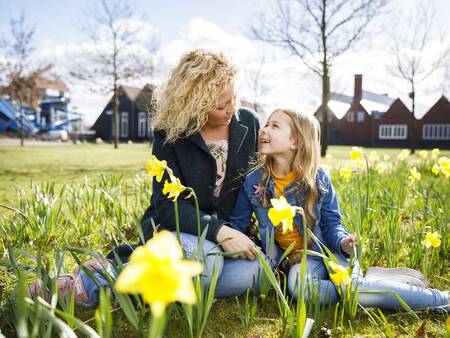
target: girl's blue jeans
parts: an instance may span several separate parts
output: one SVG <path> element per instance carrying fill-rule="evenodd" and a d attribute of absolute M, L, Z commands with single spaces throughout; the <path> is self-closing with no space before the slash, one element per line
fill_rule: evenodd
<path fill-rule="evenodd" d="M 376 280 L 364 278 L 359 267 L 357 265 L 353 270 L 351 278 L 353 287 L 357 286 L 359 303 L 363 306 L 368 307 L 376 307 L 388 309 L 401 309 L 402 307 L 400 303 L 392 293 L 394 292 L 413 309 L 437 308 L 445 306 L 449 304 L 448 295 L 441 291 L 429 288 L 422 288 L 413 286 L 403 283 L 386 280 Z M 321 257 L 307 256 L 307 297 L 313 298 L 316 293 L 321 304 L 335 304 L 339 299 L 339 294 L 335 285 L 329 278 L 327 269 Z M 288 276 L 288 289 L 291 295 L 296 299 L 300 273 L 300 264 L 296 264 L 290 270 Z M 339 255 L 335 255 L 341 266 L 348 266 L 348 260 Z M 386 293 L 372 293 L 364 292 L 373 290 L 386 291 Z"/>
<path fill-rule="evenodd" d="M 214 269 L 218 272 L 218 278 L 215 293 L 215 297 L 226 297 L 238 295 L 245 293 L 247 289 L 256 290 L 257 286 L 260 268 L 257 260 L 250 260 L 225 258 L 219 254 L 223 252 L 218 245 L 210 241 L 204 240 L 203 249 L 200 255 L 200 259 L 204 267 L 202 277 L 204 286 L 209 286 L 213 277 Z M 97 281 L 93 281 L 85 271 L 79 272 L 88 296 L 88 303 L 82 304 L 88 307 L 92 307 L 98 304 L 100 287 L 108 287 L 110 282 L 103 276 L 106 271 L 115 281 L 117 274 L 112 266 L 104 271 L 97 271 L 93 273 Z M 190 257 L 197 247 L 198 237 L 187 233 L 181 233 L 180 238 L 182 245 L 187 257 Z"/>

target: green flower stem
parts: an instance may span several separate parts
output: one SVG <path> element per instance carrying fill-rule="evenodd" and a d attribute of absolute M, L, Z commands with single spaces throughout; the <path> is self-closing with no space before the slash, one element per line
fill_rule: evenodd
<path fill-rule="evenodd" d="M 174 203 L 175 219 L 176 231 L 176 235 L 178 242 L 181 246 L 180 233 L 179 216 L 178 208 L 178 204 L 176 199 L 175 198 Z"/>
<path fill-rule="evenodd" d="M 199 205 L 197 196 L 196 196 L 195 192 L 192 188 L 188 187 L 187 190 L 190 191 L 190 195 L 194 198 L 196 210 L 197 231 L 198 237 L 198 242 L 200 241 L 201 235 L 201 230 Z"/>

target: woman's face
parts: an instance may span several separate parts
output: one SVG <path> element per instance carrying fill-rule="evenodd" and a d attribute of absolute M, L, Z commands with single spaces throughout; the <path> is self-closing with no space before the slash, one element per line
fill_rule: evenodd
<path fill-rule="evenodd" d="M 275 155 L 290 156 L 294 154 L 297 147 L 297 141 L 292 131 L 293 130 L 292 125 L 291 117 L 279 110 L 272 113 L 265 126 L 261 129 L 259 137 L 259 151 L 265 155 Z"/>
<path fill-rule="evenodd" d="M 232 82 L 219 96 L 217 102 L 216 109 L 212 111 L 208 114 L 208 120 L 206 125 L 210 127 L 215 127 L 228 126 L 232 118 L 236 111 L 235 104 L 235 96 L 234 85 Z"/>

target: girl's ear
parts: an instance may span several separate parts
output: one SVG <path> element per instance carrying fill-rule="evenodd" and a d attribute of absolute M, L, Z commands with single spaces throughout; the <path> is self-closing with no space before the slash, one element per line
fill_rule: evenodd
<path fill-rule="evenodd" d="M 293 150 L 297 150 L 299 147 L 299 143 L 300 143 L 298 139 L 294 137 L 291 138 L 291 142 L 290 149 Z"/>

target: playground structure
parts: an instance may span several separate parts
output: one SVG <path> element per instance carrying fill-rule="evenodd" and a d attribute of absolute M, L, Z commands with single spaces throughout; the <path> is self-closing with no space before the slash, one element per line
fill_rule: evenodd
<path fill-rule="evenodd" d="M 6 99 L 0 99 L 0 132 L 10 132 L 20 134 L 23 129 L 24 136 L 45 139 L 53 139 L 58 134 L 57 131 L 61 131 L 60 135 L 66 135 L 65 139 L 61 137 L 62 140 L 67 140 L 67 134 L 74 138 L 82 132 L 83 120 L 82 114 L 68 109 L 69 98 L 63 96 L 57 97 L 45 97 L 40 101 L 39 108 L 34 111 L 27 107 L 15 105 L 10 101 Z M 52 137 L 45 137 L 47 136 L 52 135 Z"/>

